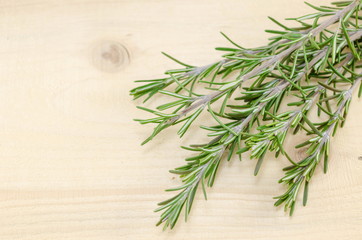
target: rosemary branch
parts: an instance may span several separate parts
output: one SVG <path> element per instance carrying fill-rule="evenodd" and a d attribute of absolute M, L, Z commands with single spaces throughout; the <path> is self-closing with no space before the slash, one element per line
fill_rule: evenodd
<path fill-rule="evenodd" d="M 282 204 L 293 213 L 300 187 L 304 184 L 304 205 L 306 204 L 308 185 L 317 165 L 323 156 L 326 172 L 330 140 L 337 128 L 339 122 L 343 125 L 352 97 L 352 91 L 360 85 L 358 96 L 362 95 L 361 73 L 362 33 L 360 12 L 362 7 L 361 0 L 334 2 L 334 7 L 318 7 L 307 4 L 319 12 L 296 18 L 287 19 L 298 22 L 301 26 L 290 28 L 270 17 L 282 30 L 265 30 L 274 35 L 266 46 L 246 49 L 222 34 L 234 47 L 216 49 L 226 52 L 221 60 L 199 67 L 186 64 L 166 54 L 165 55 L 184 67 L 166 71 L 168 77 L 151 80 L 141 80 L 145 85 L 132 89 L 131 93 L 136 99 L 147 95 L 145 102 L 157 93 L 168 95 L 174 100 L 160 105 L 154 110 L 143 107 L 137 107 L 155 115 L 153 118 L 138 120 L 141 124 L 156 123 L 153 133 L 141 144 L 151 141 L 158 133 L 170 126 L 183 123 L 178 132 L 180 136 L 184 135 L 193 123 L 206 108 L 210 116 L 217 124 L 213 126 L 199 126 L 203 129 L 209 131 L 208 136 L 213 139 L 205 144 L 192 145 L 184 148 L 198 154 L 186 159 L 186 164 L 171 171 L 179 176 L 183 184 L 167 191 L 177 191 L 176 195 L 165 201 L 161 202 L 155 211 L 162 211 L 160 219 L 157 225 L 164 224 L 164 229 L 174 227 L 183 209 L 185 209 L 185 220 L 189 216 L 195 195 L 200 184 L 206 199 L 206 187 L 213 186 L 218 168 L 224 158 L 229 161 L 235 153 L 241 159 L 243 153 L 250 151 L 250 157 L 257 159 L 254 175 L 258 174 L 267 151 L 275 151 L 276 157 L 281 153 L 293 164 L 285 169 L 285 176 L 279 181 L 288 185 L 288 190 L 277 198 L 276 206 Z M 296 147 L 310 146 L 305 152 L 309 155 L 300 162 L 294 161 L 283 147 L 287 134 L 291 128 L 294 134 L 300 130 L 314 137 Z M 317 117 L 327 115 L 329 120 L 315 123 L 311 120 L 310 111 L 313 107 L 317 107 Z M 279 109 L 283 103 L 294 109 L 280 113 Z M 209 94 L 200 94 L 197 89 L 209 89 Z M 290 94 L 296 96 L 299 101 L 292 101 L 287 98 Z M 213 107 L 216 101 L 222 106 L 216 111 Z M 251 86 L 243 86 L 245 81 L 251 81 Z M 345 90 L 345 85 L 352 85 L 349 89 Z M 231 103 L 231 97 L 238 103 Z M 237 71 L 236 76 L 230 74 Z M 335 102 L 337 109 L 333 110 Z M 324 21 L 318 22 L 323 17 Z"/>

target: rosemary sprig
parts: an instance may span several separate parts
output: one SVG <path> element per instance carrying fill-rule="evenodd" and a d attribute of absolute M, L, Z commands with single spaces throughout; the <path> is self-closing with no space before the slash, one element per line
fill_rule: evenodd
<path fill-rule="evenodd" d="M 141 124 L 156 123 L 153 133 L 142 144 L 149 142 L 159 133 L 170 126 L 182 123 L 177 135 L 183 136 L 198 117 L 206 110 L 209 115 L 217 124 L 213 126 L 200 126 L 209 132 L 208 136 L 213 138 L 210 142 L 183 148 L 198 154 L 186 159 L 186 164 L 170 172 L 180 175 L 182 184 L 178 187 L 167 190 L 179 192 L 173 197 L 160 203 L 157 211 L 162 211 L 160 220 L 157 225 L 164 223 L 164 229 L 174 227 L 183 209 L 185 209 L 185 220 L 189 215 L 195 195 L 200 185 L 206 198 L 206 187 L 213 186 L 218 168 L 224 158 L 229 161 L 235 153 L 241 160 L 241 153 L 251 151 L 250 157 L 257 159 L 254 173 L 257 174 L 268 151 L 275 151 L 276 155 L 283 154 L 292 164 L 285 169 L 285 176 L 279 181 L 288 185 L 286 193 L 278 197 L 275 205 L 283 204 L 293 213 L 297 196 L 302 185 L 305 189 L 304 205 L 306 202 L 308 185 L 318 163 L 323 156 L 326 170 L 330 138 L 336 130 L 339 122 L 343 125 L 352 97 L 352 91 L 360 85 L 359 96 L 362 92 L 361 76 L 362 34 L 360 11 L 362 7 L 361 0 L 334 2 L 333 7 L 323 6 L 319 7 L 307 4 L 317 12 L 300 17 L 287 19 L 299 23 L 299 27 L 289 27 L 270 17 L 283 30 L 265 30 L 273 35 L 266 46 L 254 48 L 242 47 L 223 34 L 233 47 L 216 48 L 225 52 L 221 60 L 199 67 L 184 63 L 166 54 L 183 68 L 166 71 L 167 77 L 153 80 L 141 80 L 146 84 L 130 90 L 134 98 L 145 97 L 145 102 L 157 93 L 168 95 L 172 100 L 159 106 L 155 110 L 143 107 L 138 108 L 156 115 L 148 119 L 138 120 Z M 310 146 L 306 151 L 308 156 L 300 162 L 294 161 L 283 147 L 287 134 L 290 129 L 295 133 L 301 130 L 314 137 L 296 147 Z M 315 105 L 317 109 L 317 116 L 327 116 L 329 120 L 316 123 L 310 111 Z M 279 109 L 283 104 L 292 108 L 280 113 Z M 290 95 L 295 95 L 299 100 L 290 100 Z M 250 86 L 244 86 L 246 81 L 250 82 Z M 346 90 L 345 85 L 353 86 Z M 215 105 L 219 105 L 217 111 Z"/>
<path fill-rule="evenodd" d="M 306 153 L 309 155 L 299 162 L 288 167 L 284 168 L 285 176 L 278 182 L 288 184 L 288 189 L 283 195 L 276 197 L 277 200 L 274 206 L 278 206 L 284 203 L 285 210 L 290 209 L 290 214 L 292 215 L 297 197 L 301 187 L 304 183 L 304 190 L 303 205 L 306 205 L 308 194 L 308 186 L 317 166 L 323 157 L 324 159 L 324 171 L 326 174 L 330 148 L 331 135 L 332 137 L 335 133 L 339 122 L 344 123 L 346 114 L 350 103 L 351 102 L 353 90 L 360 84 L 362 78 L 358 78 L 353 84 L 350 89 L 341 92 L 336 95 L 339 103 L 338 109 L 332 114 L 328 120 L 317 124 L 309 123 L 310 126 L 318 132 L 313 134 L 314 136 L 307 141 L 297 146 L 300 147 L 308 146 Z"/>

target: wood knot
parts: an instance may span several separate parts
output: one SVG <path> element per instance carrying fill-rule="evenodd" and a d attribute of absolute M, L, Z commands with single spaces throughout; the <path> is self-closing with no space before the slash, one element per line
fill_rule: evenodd
<path fill-rule="evenodd" d="M 297 150 L 295 154 L 296 163 L 297 162 L 301 161 L 307 156 L 305 152 L 306 152 L 306 148 L 301 148 Z"/>
<path fill-rule="evenodd" d="M 93 47 L 92 54 L 92 61 L 95 67 L 102 71 L 107 72 L 118 72 L 124 67 L 128 65 L 130 61 L 130 56 L 129 52 L 125 46 L 120 43 L 115 41 L 111 41 L 107 40 L 108 41 L 103 41 L 99 42 Z"/>

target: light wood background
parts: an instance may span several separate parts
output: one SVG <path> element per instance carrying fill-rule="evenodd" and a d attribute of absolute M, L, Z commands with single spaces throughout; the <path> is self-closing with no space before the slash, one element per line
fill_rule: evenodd
<path fill-rule="evenodd" d="M 214 187 L 209 192 L 209 200 L 205 201 L 198 195 L 189 222 L 185 223 L 181 220 L 175 230 L 164 232 L 154 226 L 159 216 L 153 212 L 157 203 L 172 195 L 162 190 L 180 183 L 168 170 L 181 165 L 188 152 L 181 150 L 178 146 L 197 142 L 204 134 L 195 128 L 181 140 L 175 135 L 175 128 L 168 130 L 148 145 L 141 147 L 140 143 L 151 131 L 152 126 L 140 126 L 131 119 L 145 117 L 144 113 L 137 110 L 128 93 L 135 85 L 133 80 L 160 77 L 165 70 L 177 66 L 159 53 L 164 51 L 194 65 L 203 65 L 218 59 L 220 53 L 213 51 L 214 47 L 228 45 L 218 32 L 223 31 L 244 46 L 255 46 L 266 43 L 267 34 L 262 30 L 275 27 L 267 18 L 268 15 L 281 19 L 311 12 L 300 0 L 227 0 L 80 0 L 56 1 L 34 0 L 0 0 L 0 239 L 38 239 L 103 239 L 149 240 L 154 239 L 266 239 L 270 240 L 303 239 L 362 239 L 362 161 L 357 159 L 362 155 L 362 123 L 361 100 L 354 100 L 345 128 L 339 132 L 333 142 L 329 172 L 325 175 L 318 171 L 311 186 L 308 206 L 303 208 L 299 202 L 293 218 L 273 206 L 273 197 L 286 190 L 276 182 L 283 175 L 281 168 L 287 165 L 286 160 L 270 158 L 265 163 L 258 178 L 253 176 L 254 161 L 233 161 L 222 165 Z M 328 4 L 328 0 L 309 2 Z"/>

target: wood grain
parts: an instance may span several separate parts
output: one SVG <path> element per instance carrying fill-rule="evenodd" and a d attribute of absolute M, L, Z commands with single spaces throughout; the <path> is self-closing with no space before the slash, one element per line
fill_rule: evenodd
<path fill-rule="evenodd" d="M 211 49 L 215 47 L 228 45 L 218 32 L 225 32 L 242 45 L 253 46 L 264 44 L 268 35 L 262 30 L 274 27 L 266 17 L 270 15 L 279 19 L 309 13 L 309 9 L 297 0 L 252 1 L 184 0 L 66 0 L 60 1 L 30 0 L 0 0 L 0 60 L 1 64 L 0 95 L 0 239 L 53 239 L 138 239 L 266 239 L 270 240 L 297 239 L 360 239 L 362 232 L 362 161 L 357 160 L 362 154 L 361 100 L 354 100 L 345 129 L 339 132 L 333 142 L 329 172 L 325 175 L 318 171 L 311 186 L 308 207 L 298 205 L 294 217 L 290 218 L 280 209 L 273 208 L 273 198 L 285 189 L 276 182 L 282 175 L 281 168 L 288 163 L 283 159 L 268 158 L 258 177 L 252 175 L 255 162 L 247 160 L 242 162 L 234 161 L 222 165 L 214 188 L 209 190 L 209 200 L 205 202 L 199 194 L 188 224 L 180 222 L 174 231 L 163 232 L 154 226 L 159 216 L 152 212 L 157 202 L 171 195 L 162 190 L 179 183 L 167 170 L 180 165 L 189 153 L 177 148 L 181 144 L 188 144 L 204 138 L 197 128 L 180 140 L 171 128 L 145 147 L 139 145 L 151 130 L 150 126 L 140 126 L 131 120 L 145 116 L 137 110 L 128 93 L 136 79 L 159 77 L 164 70 L 176 66 L 161 55 L 159 51 L 165 51 L 195 65 L 202 65 L 217 59 L 220 54 Z M 316 4 L 328 4 L 327 0 L 312 0 Z"/>

